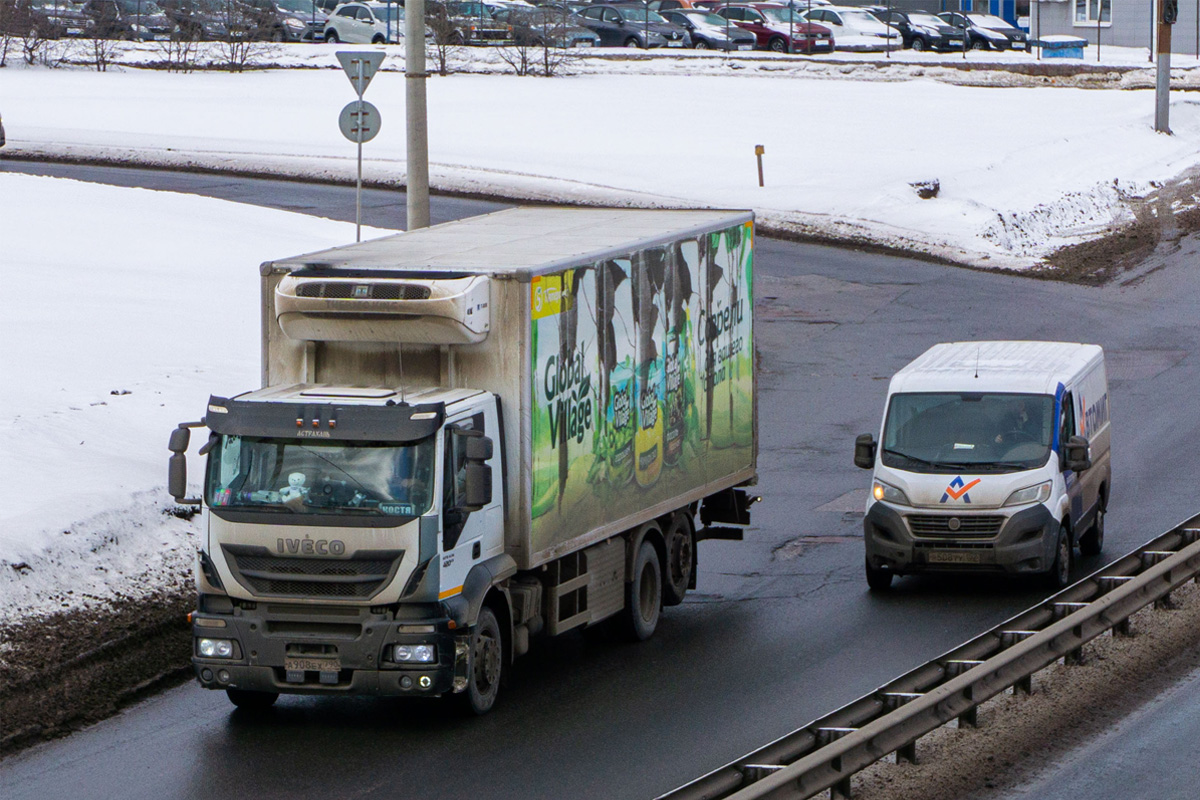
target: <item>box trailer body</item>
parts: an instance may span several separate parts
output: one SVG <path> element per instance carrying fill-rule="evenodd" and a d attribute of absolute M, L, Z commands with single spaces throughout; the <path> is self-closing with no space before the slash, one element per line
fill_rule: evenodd
<path fill-rule="evenodd" d="M 279 691 L 402 694 L 464 693 L 478 712 L 495 699 L 488 679 L 474 687 L 478 664 L 501 655 L 501 668 L 539 632 L 555 634 L 625 612 L 639 638 L 653 631 L 660 601 L 674 604 L 695 581 L 696 542 L 707 536 L 738 537 L 752 499 L 740 488 L 755 482 L 757 443 L 752 303 L 753 221 L 749 212 L 515 209 L 262 265 L 262 389 L 229 399 L 212 397 L 203 424 L 211 430 L 205 488 L 207 536 L 200 560 L 195 662 L 202 685 L 229 690 L 235 701 L 259 702 Z M 498 634 L 479 636 L 481 615 Z M 417 647 L 421 662 L 403 661 Z"/>
<path fill-rule="evenodd" d="M 1042 573 L 1058 588 L 1068 583 L 1073 547 L 1097 555 L 1103 546 L 1104 518 L 1111 489 L 1110 430 L 1107 378 L 1103 351 L 1098 345 L 1027 341 L 984 341 L 937 344 L 894 375 L 890 382 L 878 448 L 870 434 L 858 437 L 855 464 L 874 471 L 864 522 L 868 581 L 873 588 L 886 588 L 894 575 L 931 571 L 985 571 L 1015 574 Z"/>

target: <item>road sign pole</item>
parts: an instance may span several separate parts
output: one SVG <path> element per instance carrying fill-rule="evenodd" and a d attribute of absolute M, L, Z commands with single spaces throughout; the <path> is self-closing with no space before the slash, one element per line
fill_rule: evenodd
<path fill-rule="evenodd" d="M 410 0 L 406 5 L 405 32 L 405 68 L 407 148 L 407 230 L 426 227 L 430 225 L 428 147 L 426 93 L 425 34 L 425 0 Z"/>
<path fill-rule="evenodd" d="M 356 242 L 361 242 L 361 201 L 362 179 L 362 155 L 364 110 L 362 106 L 363 80 L 363 61 L 358 61 L 358 79 L 356 85 L 359 97 L 359 116 L 357 130 L 357 171 L 356 194 Z"/>
<path fill-rule="evenodd" d="M 1169 96 L 1170 78 L 1171 30 L 1174 19 L 1173 11 L 1177 9 L 1177 5 L 1172 5 L 1172 0 L 1157 0 L 1156 6 L 1158 10 L 1157 33 L 1156 96 L 1155 123 L 1154 127 L 1156 132 L 1169 134 Z"/>

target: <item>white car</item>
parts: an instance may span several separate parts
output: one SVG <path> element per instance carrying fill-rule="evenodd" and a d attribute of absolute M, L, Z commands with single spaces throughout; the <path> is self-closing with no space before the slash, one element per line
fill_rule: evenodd
<path fill-rule="evenodd" d="M 837 6 L 826 6 L 802 13 L 808 20 L 826 26 L 832 31 L 836 49 L 841 50 L 898 50 L 902 48 L 902 37 L 895 28 L 890 28 L 869 12 L 861 8 Z"/>
<path fill-rule="evenodd" d="M 397 43 L 403 40 L 405 24 L 404 7 L 394 4 L 382 4 L 358 2 L 351 2 L 338 5 L 329 17 L 325 31 L 325 41 L 332 43 L 378 44 Z"/>

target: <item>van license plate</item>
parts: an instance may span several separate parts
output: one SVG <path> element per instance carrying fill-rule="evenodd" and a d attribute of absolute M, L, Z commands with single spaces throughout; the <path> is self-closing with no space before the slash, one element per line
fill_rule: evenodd
<path fill-rule="evenodd" d="M 976 552 L 935 551 L 928 554 L 928 562 L 940 564 L 977 564 L 981 563 L 981 554 Z"/>
<path fill-rule="evenodd" d="M 285 670 L 290 671 L 306 671 L 329 672 L 337 672 L 341 670 L 340 659 L 297 658 L 285 657 Z"/>

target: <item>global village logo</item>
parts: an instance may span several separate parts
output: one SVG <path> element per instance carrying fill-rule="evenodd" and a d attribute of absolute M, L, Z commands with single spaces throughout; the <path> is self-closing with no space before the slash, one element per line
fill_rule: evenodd
<path fill-rule="evenodd" d="M 961 499 L 965 503 L 971 503 L 967 492 L 982 481 L 978 478 L 968 483 L 964 483 L 963 478 L 959 475 L 948 485 L 939 503 L 945 503 L 951 499 L 957 500 Z"/>

